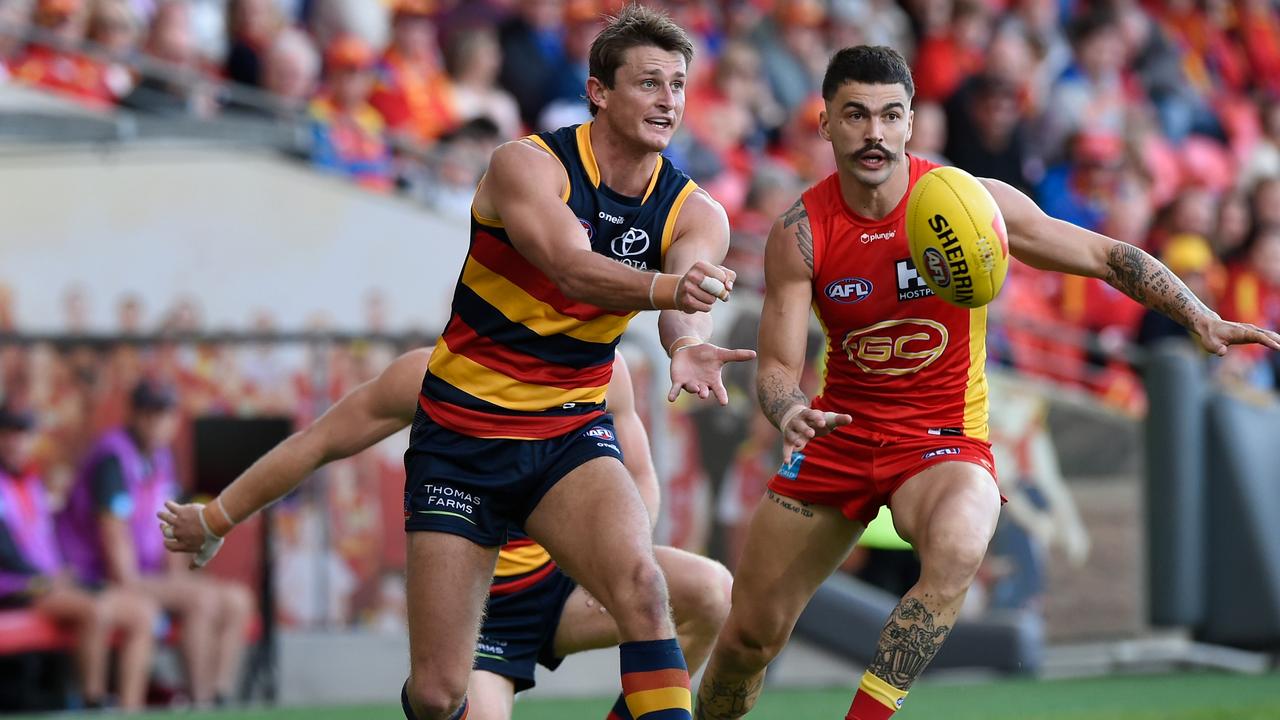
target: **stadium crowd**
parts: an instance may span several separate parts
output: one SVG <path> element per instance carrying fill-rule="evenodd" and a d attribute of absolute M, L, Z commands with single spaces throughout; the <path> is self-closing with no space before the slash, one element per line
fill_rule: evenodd
<path fill-rule="evenodd" d="M 911 59 L 918 84 L 913 151 L 1029 190 L 1049 213 L 1138 245 L 1164 258 L 1223 314 L 1269 327 L 1280 322 L 1280 61 L 1280 9 L 1267 0 L 1058 0 L 762 0 L 723 2 L 657 2 L 693 33 L 698 44 L 683 130 L 667 153 L 728 209 L 735 235 L 730 263 L 749 285 L 760 286 L 763 238 L 788 199 L 832 170 L 830 152 L 817 133 L 819 78 L 832 49 L 857 42 L 891 44 Z M 456 217 L 466 217 L 472 190 L 494 145 L 522 134 L 588 119 L 582 96 L 588 44 L 618 0 L 388 0 L 384 3 L 317 0 L 0 0 L 0 76 L 67 95 L 91 106 L 194 115 L 248 114 L 282 121 L 303 116 L 310 130 L 312 162 L 381 192 L 399 188 Z M 1121 407 L 1141 409 L 1141 399 L 1120 349 L 1182 332 L 1100 283 L 1018 272 L 1009 283 L 1002 306 L 1019 308 L 1013 326 L 1039 323 L 1083 331 L 1093 344 L 1077 355 L 1038 334 L 1013 329 L 992 339 L 994 356 L 1025 371 L 1083 384 Z M 1276 387 L 1276 360 L 1241 352 L 1223 365 L 1221 373 L 1248 385 Z M 258 101 L 218 91 L 226 82 L 267 91 Z M 156 61 L 170 72 L 138 72 L 140 56 Z M 96 53 L 74 51 L 88 40 Z M 25 44 L 24 26 L 38 32 Z"/>
<path fill-rule="evenodd" d="M 667 153 L 728 209 L 734 231 L 728 265 L 739 273 L 738 289 L 762 290 L 764 238 L 796 193 L 834 170 L 829 146 L 817 134 L 820 78 L 832 49 L 858 43 L 892 44 L 911 60 L 917 84 L 912 152 L 1026 189 L 1051 214 L 1150 250 L 1222 315 L 1268 327 L 1280 326 L 1280 8 L 1269 0 L 832 0 L 658 1 L 698 42 L 683 128 Z M 91 107 L 204 118 L 235 115 L 306 124 L 314 166 L 352 179 L 372 192 L 405 192 L 446 214 L 466 219 L 472 191 L 495 144 L 529 133 L 585 120 L 586 51 L 612 0 L 0 0 L 0 80 L 57 92 Z M 128 421 L 138 383 L 147 381 L 178 389 L 173 401 L 184 420 L 210 414 L 283 415 L 301 423 L 384 366 L 398 349 L 386 344 L 335 344 L 320 350 L 212 343 L 88 344 L 0 345 L 0 395 L 16 429 L 37 431 L 28 465 L 46 486 L 53 508 L 67 503 L 96 441 Z M 993 359 L 1027 374 L 1083 386 L 1111 404 L 1135 412 L 1143 405 L 1129 349 L 1186 334 L 1161 316 L 1149 313 L 1102 282 L 1037 273 L 1015 263 L 998 304 L 990 344 Z M 403 563 L 403 536 L 398 530 L 400 466 L 393 454 L 334 472 L 329 502 L 346 508 L 332 529 L 336 566 L 353 605 L 292 609 L 300 623 L 376 618 L 397 600 L 381 581 Z M 673 483 L 715 482 L 734 491 L 721 497 L 718 511 L 733 526 L 777 459 L 773 430 L 753 408 L 744 408 L 729 431 L 677 411 L 676 426 L 733 437 L 730 454 L 716 470 L 700 469 L 694 442 Z M 121 298 L 113 331 L 125 335 L 204 331 L 195 303 L 179 299 L 163 318 L 148 322 L 136 298 Z M 1280 357 L 1238 349 L 1215 368 L 1226 381 L 1274 392 L 1280 380 Z M 66 294 L 63 332 L 85 333 L 84 297 L 71 287 Z M 182 422 L 174 441 L 179 482 L 190 478 L 190 422 Z M 376 292 L 369 298 L 363 332 L 388 332 Z M 0 332 L 17 332 L 11 299 L 0 286 Z M 247 322 L 247 330 L 270 332 L 275 324 L 265 314 Z M 285 534 L 305 535 L 308 516 L 299 512 Z M 732 330 L 748 344 L 755 336 L 749 317 Z M 264 95 L 224 92 L 228 84 L 258 88 Z M 202 688 L 202 702 L 227 689 Z"/>

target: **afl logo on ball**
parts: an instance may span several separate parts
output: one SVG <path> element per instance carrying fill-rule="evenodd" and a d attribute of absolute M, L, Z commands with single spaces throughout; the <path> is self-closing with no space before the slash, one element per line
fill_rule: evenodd
<path fill-rule="evenodd" d="M 845 278 L 831 282 L 827 285 L 824 292 L 829 299 L 837 303 L 850 304 L 856 303 L 865 299 L 872 293 L 874 286 L 870 281 L 863 278 Z"/>
<path fill-rule="evenodd" d="M 925 270 L 939 287 L 947 287 L 951 282 L 951 271 L 941 251 L 932 247 L 924 250 L 923 256 L 926 266 Z"/>

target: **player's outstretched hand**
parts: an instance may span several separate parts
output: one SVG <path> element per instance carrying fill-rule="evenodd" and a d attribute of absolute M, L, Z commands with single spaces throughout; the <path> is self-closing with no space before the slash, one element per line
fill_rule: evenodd
<path fill-rule="evenodd" d="M 721 378 L 721 369 L 726 363 L 749 361 L 756 357 L 756 351 L 745 349 L 726 349 L 707 342 L 700 342 L 695 344 L 682 346 L 676 349 L 672 357 L 670 366 L 671 386 L 668 397 L 669 402 L 674 402 L 683 390 L 704 399 L 714 395 L 720 405 L 728 405 L 728 395 Z"/>
<path fill-rule="evenodd" d="M 1272 331 L 1263 329 L 1251 324 L 1226 321 L 1221 319 L 1210 320 L 1198 337 L 1202 345 L 1207 351 L 1220 356 L 1226 355 L 1229 345 L 1246 344 L 1261 344 L 1273 350 L 1280 351 L 1280 335 Z"/>
<path fill-rule="evenodd" d="M 675 301 L 676 307 L 685 313 L 708 312 L 717 300 L 728 301 L 737 274 L 728 268 L 703 261 L 697 261 L 682 277 L 677 287 Z"/>
<path fill-rule="evenodd" d="M 165 504 L 166 509 L 158 512 L 157 516 L 160 520 L 160 530 L 165 538 L 164 546 L 170 551 L 177 553 L 189 553 L 193 555 L 190 567 L 193 569 L 205 566 L 222 547 L 224 540 L 210 532 L 203 521 L 201 513 L 204 506 L 198 503 L 181 504 L 168 500 Z"/>
<path fill-rule="evenodd" d="M 816 410 L 805 407 L 798 406 L 784 416 L 781 427 L 784 441 L 784 462 L 790 462 L 792 454 L 803 449 L 810 440 L 832 432 L 838 427 L 851 424 L 853 419 L 850 415 Z"/>

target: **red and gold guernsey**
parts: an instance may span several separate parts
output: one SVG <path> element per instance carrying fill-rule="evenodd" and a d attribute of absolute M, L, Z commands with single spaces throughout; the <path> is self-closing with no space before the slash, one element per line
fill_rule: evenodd
<path fill-rule="evenodd" d="M 833 174 L 802 195 L 812 232 L 814 310 L 828 337 L 824 386 L 811 407 L 851 414 L 854 428 L 890 437 L 963 436 L 983 441 L 988 437 L 988 393 L 985 373 L 987 308 L 967 309 L 947 303 L 933 294 L 914 267 L 907 245 L 905 213 L 910 190 L 921 176 L 938 165 L 909 155 L 910 184 L 900 203 L 884 219 L 874 220 L 855 215 L 842 198 L 838 176 Z"/>

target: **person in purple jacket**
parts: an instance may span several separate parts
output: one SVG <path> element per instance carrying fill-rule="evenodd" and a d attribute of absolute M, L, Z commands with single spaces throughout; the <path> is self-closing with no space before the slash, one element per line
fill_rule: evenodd
<path fill-rule="evenodd" d="M 68 573 L 58 548 L 53 520 L 43 482 L 37 474 L 27 470 L 34 433 L 33 417 L 10 406 L 0 406 L 0 607 L 28 607 L 74 629 L 76 641 L 74 653 L 82 698 L 87 708 L 105 705 L 112 635 L 121 634 L 118 674 L 119 708 L 126 710 L 143 709 L 154 643 L 153 630 L 158 613 L 154 600 L 128 589 L 109 589 L 98 593 L 77 584 Z"/>
<path fill-rule="evenodd" d="M 155 527 L 155 514 L 179 494 L 170 445 L 177 427 L 176 396 L 169 387 L 144 380 L 132 391 L 129 414 L 125 427 L 104 434 L 92 448 L 77 478 L 64 511 L 59 516 L 59 535 L 68 560 L 84 583 L 103 582 L 143 592 L 181 622 L 181 648 L 193 703 L 207 705 L 231 697 L 254 609 L 254 598 L 244 586 L 189 572 L 182 562 L 172 562 Z"/>

